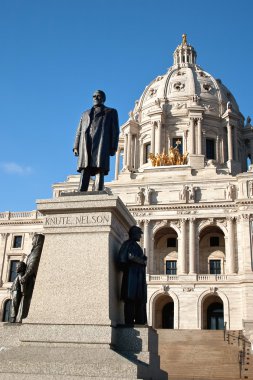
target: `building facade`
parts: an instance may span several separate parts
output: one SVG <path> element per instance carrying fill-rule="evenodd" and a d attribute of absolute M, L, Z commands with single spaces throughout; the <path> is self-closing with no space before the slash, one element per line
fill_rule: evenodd
<path fill-rule="evenodd" d="M 147 307 L 149 324 L 157 328 L 192 329 L 223 329 L 225 322 L 228 329 L 239 330 L 244 329 L 250 339 L 253 332 L 253 286 L 252 253 L 253 187 L 253 167 L 250 162 L 253 155 L 253 136 L 250 118 L 244 119 L 234 97 L 220 79 L 216 79 L 196 63 L 197 53 L 184 36 L 182 42 L 176 49 L 173 56 L 173 64 L 165 74 L 157 76 L 146 88 L 129 115 L 129 119 L 122 125 L 118 151 L 116 155 L 115 180 L 106 184 L 107 191 L 120 197 L 144 231 L 142 243 L 148 257 L 147 277 L 148 289 L 148 300 Z M 0 264 L 1 268 L 0 289 L 0 307 L 2 321 L 7 318 L 11 282 L 15 273 L 15 264 L 30 248 L 33 234 L 42 230 L 42 216 L 34 211 L 19 213 L 0 213 Z M 61 192 L 76 191 L 79 180 L 78 174 L 67 177 L 66 182 L 53 184 L 53 197 L 61 196 Z"/>

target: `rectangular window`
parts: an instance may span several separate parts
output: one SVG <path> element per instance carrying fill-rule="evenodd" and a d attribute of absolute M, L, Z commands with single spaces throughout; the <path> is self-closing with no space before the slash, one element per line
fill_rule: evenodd
<path fill-rule="evenodd" d="M 209 159 L 215 159 L 215 143 L 213 139 L 206 139 L 206 158 Z"/>
<path fill-rule="evenodd" d="M 17 275 L 17 265 L 19 262 L 19 260 L 11 260 L 10 263 L 10 268 L 9 277 L 8 281 L 11 282 L 13 282 L 15 279 Z"/>
<path fill-rule="evenodd" d="M 183 155 L 183 138 L 181 137 L 175 137 L 177 138 L 173 138 L 173 147 L 176 147 L 176 145 L 179 151 L 181 155 L 182 153 Z"/>
<path fill-rule="evenodd" d="M 167 238 L 167 247 L 176 247 L 177 245 L 177 239 L 173 237 L 171 238 Z"/>
<path fill-rule="evenodd" d="M 219 247 L 220 243 L 219 241 L 219 237 L 217 236 L 214 236 L 210 237 L 210 247 Z"/>
<path fill-rule="evenodd" d="M 210 274 L 221 274 L 221 260 L 211 260 L 209 261 L 210 269 Z"/>
<path fill-rule="evenodd" d="M 169 275 L 176 275 L 177 273 L 177 261 L 175 260 L 167 260 L 166 263 L 166 274 Z"/>
<path fill-rule="evenodd" d="M 14 235 L 13 244 L 13 248 L 21 248 L 22 244 L 22 236 L 17 236 L 19 235 L 15 236 Z"/>

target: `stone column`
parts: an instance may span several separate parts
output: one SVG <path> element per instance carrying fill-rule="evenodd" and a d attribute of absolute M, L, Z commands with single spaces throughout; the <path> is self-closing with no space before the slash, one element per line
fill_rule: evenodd
<path fill-rule="evenodd" d="M 202 153 L 202 119 L 200 118 L 198 118 L 197 131 L 198 137 L 197 142 L 198 140 L 198 149 L 197 151 L 200 156 Z"/>
<path fill-rule="evenodd" d="M 147 257 L 149 257 L 150 242 L 149 229 L 149 224 L 150 220 L 144 220 L 144 229 L 143 234 L 144 232 L 143 240 L 143 244 Z"/>
<path fill-rule="evenodd" d="M 187 54 L 187 49 L 185 49 L 184 53 L 185 59 L 185 63 L 188 63 L 188 60 L 187 57 L 188 59 Z"/>
<path fill-rule="evenodd" d="M 188 150 L 188 144 L 189 146 L 188 142 L 188 138 L 187 134 L 188 136 L 188 131 L 184 131 L 184 141 L 183 148 L 184 152 L 187 152 Z"/>
<path fill-rule="evenodd" d="M 5 279 L 3 279 L 3 272 L 5 264 L 6 250 L 9 233 L 1 233 L 0 236 L 0 243 L 1 241 L 0 248 L 1 246 L 0 255 L 0 263 L 1 267 L 0 280 L 0 287 L 2 286 L 5 281 Z"/>
<path fill-rule="evenodd" d="M 232 133 L 232 127 L 228 122 L 227 127 L 227 131 L 228 147 L 228 160 L 233 160 L 233 150 Z"/>
<path fill-rule="evenodd" d="M 202 152 L 205 157 L 206 155 L 206 131 L 203 127 L 202 131 L 203 139 L 203 152 Z"/>
<path fill-rule="evenodd" d="M 235 273 L 235 260 L 234 243 L 235 245 L 234 238 L 234 226 L 233 219 L 235 218 L 229 217 L 231 218 L 227 218 L 227 228 L 228 234 L 227 238 L 226 257 L 226 262 L 227 274 L 231 274 Z"/>
<path fill-rule="evenodd" d="M 220 162 L 220 136 L 217 135 L 216 140 L 216 160 L 219 164 Z"/>
<path fill-rule="evenodd" d="M 128 132 L 127 149 L 127 167 L 129 171 L 131 168 L 131 155 L 132 151 L 131 153 L 132 143 L 132 135 L 130 131 Z"/>
<path fill-rule="evenodd" d="M 237 162 L 238 160 L 238 147 L 239 145 L 237 141 L 237 129 L 238 128 L 234 127 L 234 147 L 235 147 L 234 152 L 234 156 L 235 156 L 234 158 Z"/>
<path fill-rule="evenodd" d="M 239 216 L 237 224 L 238 234 L 238 239 L 239 243 L 237 247 L 238 251 L 238 271 L 240 274 L 247 273 L 252 273 L 253 265 L 252 261 L 253 257 L 252 251 L 253 239 L 253 221 L 250 219 L 248 214 L 243 214 Z"/>
<path fill-rule="evenodd" d="M 115 180 L 118 180 L 119 169 L 120 157 L 120 149 L 118 149 L 116 153 L 115 166 Z"/>
<path fill-rule="evenodd" d="M 162 126 L 161 121 L 158 121 L 157 125 L 158 123 L 157 135 L 158 133 L 157 140 L 157 153 L 160 154 L 161 152 L 161 144 Z"/>
<path fill-rule="evenodd" d="M 151 153 L 155 154 L 155 124 L 156 123 L 152 122 L 151 131 Z"/>
<path fill-rule="evenodd" d="M 137 138 L 136 134 L 134 135 L 133 135 L 131 151 L 132 152 L 131 157 L 132 155 L 132 161 L 131 163 L 133 168 L 136 168 L 136 150 L 137 142 Z"/>
<path fill-rule="evenodd" d="M 127 154 L 128 138 L 128 134 L 125 133 L 124 148 L 124 154 L 123 165 L 125 169 L 127 166 Z"/>
<path fill-rule="evenodd" d="M 195 274 L 196 272 L 196 258 L 195 235 L 195 219 L 193 218 L 191 218 L 189 224 L 189 274 Z"/>
<path fill-rule="evenodd" d="M 151 248 L 151 244 L 150 242 L 152 238 L 152 243 L 154 243 L 153 238 L 153 232 L 151 228 L 151 225 L 150 220 L 144 220 L 143 223 L 143 245 L 144 251 L 148 259 L 147 264 L 147 272 L 148 274 L 152 274 L 153 272 L 153 252 L 154 250 L 152 246 Z"/>
<path fill-rule="evenodd" d="M 250 149 L 251 159 L 251 163 L 253 163 L 253 139 L 250 139 Z"/>
<path fill-rule="evenodd" d="M 187 221 L 186 219 L 182 219 L 181 222 L 181 249 L 179 253 L 180 261 L 180 274 L 186 274 L 186 221 Z"/>
<path fill-rule="evenodd" d="M 195 141 L 194 125 L 194 118 L 190 118 L 190 139 L 189 152 L 190 154 L 194 154 L 195 152 L 195 143 L 194 139 Z"/>

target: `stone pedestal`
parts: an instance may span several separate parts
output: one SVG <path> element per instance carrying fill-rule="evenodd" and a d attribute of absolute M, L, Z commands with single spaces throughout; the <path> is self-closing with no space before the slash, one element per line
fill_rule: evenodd
<path fill-rule="evenodd" d="M 0 380 L 41 379 L 49 380 L 56 379 L 72 380 L 79 378 L 89 380 L 167 379 L 167 374 L 160 370 L 157 335 L 151 327 L 130 328 L 118 327 L 123 324 L 123 304 L 120 300 L 121 274 L 117 269 L 116 260 L 122 242 L 127 239 L 129 228 L 136 222 L 118 197 L 99 192 L 98 194 L 86 194 L 66 195 L 58 198 L 38 201 L 38 209 L 44 216 L 44 229 L 45 239 L 32 299 L 30 310 L 28 316 L 19 327 L 19 337 L 22 347 L 8 343 L 0 342 L 4 349 L 0 354 Z M 8 329 L 18 326 L 8 324 Z"/>
<path fill-rule="evenodd" d="M 45 240 L 28 318 L 23 321 L 21 336 L 21 341 L 52 342 L 60 342 L 106 344 L 111 344 L 111 327 L 123 322 L 123 316 L 122 303 L 119 296 L 120 286 L 120 274 L 116 267 L 116 256 L 123 241 L 127 239 L 129 227 L 136 223 L 119 198 L 111 195 L 101 193 L 97 194 L 65 196 L 53 199 L 37 201 L 38 209 L 44 216 L 44 228 Z"/>
<path fill-rule="evenodd" d="M 191 167 L 193 169 L 199 170 L 204 168 L 204 161 L 205 155 L 189 154 L 188 159 L 188 163 Z"/>

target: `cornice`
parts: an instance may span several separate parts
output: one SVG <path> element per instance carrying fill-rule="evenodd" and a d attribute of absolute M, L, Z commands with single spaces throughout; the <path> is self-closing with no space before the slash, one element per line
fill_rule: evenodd
<path fill-rule="evenodd" d="M 11 225 L 30 225 L 39 224 L 43 224 L 43 220 L 32 220 L 26 221 L 18 220 L 12 221 L 14 220 L 7 220 L 5 221 L 0 221 L 0 226 Z"/>

